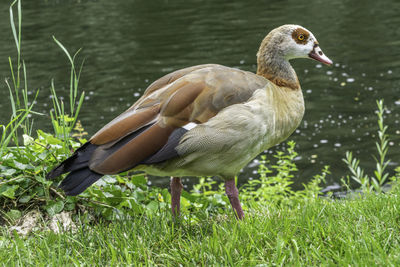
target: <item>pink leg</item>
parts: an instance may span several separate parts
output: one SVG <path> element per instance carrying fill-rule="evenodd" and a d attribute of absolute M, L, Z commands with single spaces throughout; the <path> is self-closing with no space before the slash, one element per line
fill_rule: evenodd
<path fill-rule="evenodd" d="M 227 180 L 225 183 L 225 185 L 226 193 L 228 197 L 232 207 L 234 210 L 235 214 L 238 219 L 243 219 L 244 215 L 238 196 L 238 190 L 235 184 L 235 179 L 231 179 L 233 180 Z"/>
<path fill-rule="evenodd" d="M 172 177 L 170 184 L 171 190 L 171 206 L 172 214 L 174 217 L 180 214 L 180 201 L 181 191 L 183 187 L 183 186 L 179 177 Z"/>

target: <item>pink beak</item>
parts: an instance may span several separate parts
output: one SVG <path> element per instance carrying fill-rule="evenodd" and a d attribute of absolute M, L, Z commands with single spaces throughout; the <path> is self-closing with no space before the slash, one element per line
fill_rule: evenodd
<path fill-rule="evenodd" d="M 309 57 L 313 59 L 323 63 L 327 65 L 331 65 L 333 62 L 326 56 L 325 55 L 320 48 L 317 42 L 314 46 L 313 50 L 308 54 Z"/>

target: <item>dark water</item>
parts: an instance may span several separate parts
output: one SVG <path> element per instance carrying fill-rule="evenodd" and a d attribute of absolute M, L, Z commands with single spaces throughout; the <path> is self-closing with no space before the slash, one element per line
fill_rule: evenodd
<path fill-rule="evenodd" d="M 87 131 L 91 134 L 132 104 L 152 81 L 173 70 L 202 63 L 217 63 L 252 71 L 256 70 L 256 54 L 260 41 L 274 27 L 287 23 L 300 24 L 311 30 L 318 39 L 323 50 L 336 64 L 330 68 L 309 60 L 296 60 L 292 62 L 300 79 L 306 101 L 306 114 L 301 126 L 290 138 L 297 142 L 299 172 L 296 187 L 307 181 L 326 164 L 330 165 L 332 173 L 328 178 L 328 184 L 338 182 L 342 176 L 347 174 L 342 158 L 347 150 L 352 150 L 361 160 L 361 165 L 369 170 L 375 166 L 374 160 L 370 154 L 375 152 L 374 138 L 377 129 L 375 112 L 377 99 L 384 99 L 389 111 L 384 115 L 391 137 L 389 156 L 392 160 L 391 169 L 399 165 L 400 147 L 400 4 L 398 0 L 377 1 L 373 0 L 353 1 L 348 0 L 268 1 L 110 1 L 73 1 L 38 0 L 23 2 L 23 58 L 27 64 L 29 88 L 41 90 L 35 110 L 48 114 L 50 106 L 49 89 L 51 77 L 55 79 L 56 88 L 60 95 L 67 95 L 68 80 L 69 76 L 67 59 L 51 39 L 53 34 L 72 52 L 82 47 L 81 57 L 86 59 L 80 86 L 88 94 L 79 118 Z M 15 57 L 15 49 L 9 24 L 8 1 L 0 1 L 0 75 L 2 79 L 9 77 L 8 56 Z M 0 82 L 0 124 L 6 122 L 10 113 L 8 91 L 4 82 Z M 37 117 L 35 123 L 36 128 L 52 130 L 48 117 Z M 240 176 L 242 182 L 248 177 L 257 177 L 253 174 L 256 163 L 252 163 Z"/>

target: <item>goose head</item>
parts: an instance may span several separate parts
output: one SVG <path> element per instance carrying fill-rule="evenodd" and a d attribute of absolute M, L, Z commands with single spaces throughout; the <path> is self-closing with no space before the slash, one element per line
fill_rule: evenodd
<path fill-rule="evenodd" d="M 274 29 L 265 37 L 260 46 L 257 56 L 257 63 L 258 65 L 257 74 L 263 76 L 278 85 L 289 87 L 293 89 L 300 88 L 298 80 L 294 70 L 290 65 L 289 60 L 297 58 L 310 58 L 330 66 L 333 62 L 323 53 L 315 36 L 308 30 L 302 26 L 289 24 Z"/>
<path fill-rule="evenodd" d="M 289 60 L 297 58 L 310 58 L 331 66 L 332 61 L 323 53 L 315 36 L 307 29 L 301 26 L 288 24 L 279 27 L 273 30 L 266 36 L 261 45 L 258 56 L 273 58 L 279 56 L 288 61 Z"/>

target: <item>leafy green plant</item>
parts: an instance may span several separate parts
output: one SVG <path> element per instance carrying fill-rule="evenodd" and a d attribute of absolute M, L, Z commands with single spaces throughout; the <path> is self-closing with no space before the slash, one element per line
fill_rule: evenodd
<path fill-rule="evenodd" d="M 24 137 L 24 146 L 13 148 L 9 147 L 2 157 L 0 168 L 0 204 L 3 209 L 15 209 L 24 210 L 39 206 L 52 200 L 52 194 L 60 195 L 55 189 L 51 187 L 51 183 L 45 179 L 45 174 L 50 164 L 54 164 L 58 158 L 55 154 L 61 155 L 63 153 L 62 146 L 62 141 L 54 137 L 39 130 L 37 133 L 38 137 L 34 139 L 26 135 Z"/>
<path fill-rule="evenodd" d="M 271 204 L 289 204 L 308 199 L 316 198 L 320 193 L 321 188 L 320 184 L 325 181 L 326 174 L 329 174 L 329 170 L 328 166 L 325 166 L 321 174 L 316 174 L 308 184 L 304 185 L 304 190 L 294 191 L 291 186 L 295 177 L 295 173 L 298 169 L 293 159 L 298 155 L 294 149 L 295 145 L 295 141 L 288 141 L 286 151 L 277 151 L 273 157 L 276 158 L 276 164 L 270 165 L 270 161 L 267 161 L 265 156 L 262 156 L 258 171 L 260 178 L 258 179 L 251 180 L 246 184 L 242 188 L 241 198 L 245 200 L 245 201 L 254 200 Z"/>
<path fill-rule="evenodd" d="M 359 159 L 353 157 L 352 152 L 348 151 L 346 152 L 346 156 L 343 160 L 346 164 L 352 175 L 347 176 L 347 180 L 350 180 L 349 177 L 354 181 L 358 183 L 363 191 L 370 191 L 374 190 L 378 192 L 382 192 L 382 187 L 389 179 L 389 172 L 386 171 L 387 167 L 390 162 L 390 160 L 386 158 L 389 147 L 388 145 L 389 141 L 389 137 L 387 133 L 388 126 L 384 124 L 384 120 L 383 116 L 386 109 L 384 106 L 384 100 L 378 100 L 376 101 L 378 109 L 377 112 L 378 134 L 378 139 L 375 144 L 377 149 L 377 156 L 373 156 L 376 162 L 376 167 L 374 171 L 374 175 L 370 175 L 366 174 L 364 169 L 359 165 L 360 163 Z M 393 180 L 396 177 L 392 177 Z"/>
<path fill-rule="evenodd" d="M 183 205 L 183 210 L 188 209 L 192 212 L 196 211 L 200 211 L 209 215 L 217 213 L 222 211 L 226 209 L 229 204 L 229 200 L 225 194 L 224 183 L 222 182 L 219 183 L 214 179 L 210 177 L 200 177 L 198 183 L 194 185 L 192 190 L 190 192 L 183 192 L 184 201 L 182 207 Z"/>
<path fill-rule="evenodd" d="M 68 157 L 63 148 L 64 140 L 39 130 L 36 139 L 26 136 L 24 142 L 24 147 L 9 149 L 2 159 L 0 167 L 0 205 L 4 211 L 3 216 L 11 210 L 28 210 L 39 207 L 44 212 L 51 216 L 63 211 L 72 211 L 76 212 L 90 209 L 94 215 L 109 219 L 118 217 L 140 215 L 145 213 L 150 214 L 167 209 L 167 203 L 171 200 L 167 189 L 155 188 L 150 189 L 147 185 L 147 179 L 142 175 L 126 176 L 128 175 L 106 176 L 96 185 L 90 188 L 78 197 L 67 197 L 56 188 L 56 184 L 45 179 L 45 174 L 58 162 Z M 80 142 L 70 140 L 70 145 L 75 149 L 80 146 Z"/>

